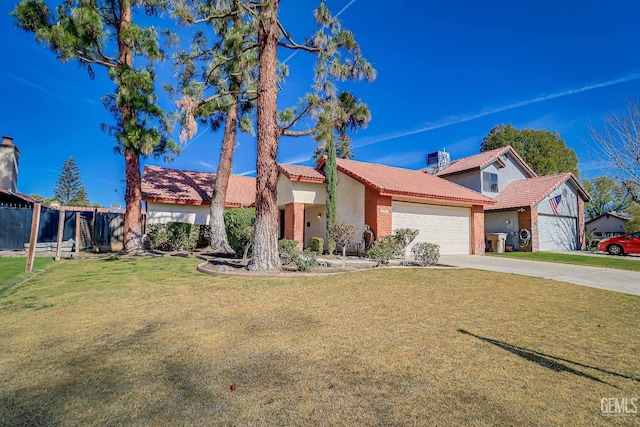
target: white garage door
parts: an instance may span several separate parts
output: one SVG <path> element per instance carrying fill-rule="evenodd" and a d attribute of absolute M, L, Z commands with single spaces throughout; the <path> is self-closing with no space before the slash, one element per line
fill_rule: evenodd
<path fill-rule="evenodd" d="M 401 228 L 419 229 L 419 233 L 414 243 L 423 242 L 436 243 L 440 245 L 440 251 L 441 255 L 456 254 L 469 254 L 471 250 L 471 225 L 469 208 L 440 206 L 398 202 L 394 201 L 392 205 L 392 231 Z"/>
<path fill-rule="evenodd" d="M 539 251 L 555 251 L 576 250 L 578 237 L 577 234 L 577 221 L 575 217 L 567 217 L 547 215 L 538 215 L 539 244 Z"/>

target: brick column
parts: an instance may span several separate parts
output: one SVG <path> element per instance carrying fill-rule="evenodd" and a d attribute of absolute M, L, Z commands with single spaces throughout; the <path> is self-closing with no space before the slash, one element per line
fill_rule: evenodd
<path fill-rule="evenodd" d="M 528 229 L 531 234 L 531 239 L 529 243 L 526 247 L 519 246 L 519 251 L 530 252 L 535 252 L 539 251 L 539 244 L 538 221 L 538 209 L 539 208 L 535 207 L 530 210 L 526 210 L 518 213 L 518 230 L 524 229 Z"/>
<path fill-rule="evenodd" d="M 375 237 L 392 234 L 392 201 L 390 196 L 382 196 L 374 190 L 367 187 L 365 189 L 365 223 L 370 226 L 374 233 Z"/>
<path fill-rule="evenodd" d="M 472 254 L 485 254 L 485 243 L 484 220 L 484 207 L 481 205 L 473 205 L 471 211 L 471 217 L 472 215 L 471 224 L 472 228 L 471 232 L 472 244 L 472 249 L 471 247 Z"/>
<path fill-rule="evenodd" d="M 582 250 L 586 250 L 585 227 L 584 205 L 584 201 L 581 197 L 579 192 L 577 195 L 578 199 L 578 225 L 577 223 L 578 231 L 578 244 L 577 249 Z"/>
<path fill-rule="evenodd" d="M 304 211 L 304 203 L 290 203 L 285 206 L 285 239 L 292 240 L 297 240 L 299 249 L 302 249 L 304 244 L 304 228 L 305 224 Z"/>

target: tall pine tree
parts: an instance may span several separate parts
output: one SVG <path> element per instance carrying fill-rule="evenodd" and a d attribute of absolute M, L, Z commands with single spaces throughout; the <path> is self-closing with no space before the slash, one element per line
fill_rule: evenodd
<path fill-rule="evenodd" d="M 63 165 L 54 189 L 54 197 L 62 206 L 77 206 L 88 207 L 90 204 L 80 173 L 79 168 L 73 157 L 71 157 L 65 161 Z"/>
<path fill-rule="evenodd" d="M 114 92 L 105 96 L 102 101 L 115 118 L 115 124 L 102 124 L 102 129 L 115 138 L 117 151 L 124 155 L 126 189 L 125 194 L 126 210 L 124 222 L 124 241 L 125 251 L 132 252 L 143 250 L 142 235 L 140 156 L 150 155 L 171 157 L 180 148 L 166 137 L 168 131 L 164 113 L 158 106 L 154 85 L 155 81 L 154 62 L 163 59 L 165 55 L 159 44 L 157 30 L 152 26 L 142 27 L 133 22 L 134 12 L 140 11 L 151 16 L 166 8 L 166 1 L 159 0 L 64 0 L 52 11 L 44 0 L 22 0 L 11 13 L 17 19 L 17 26 L 34 34 L 37 41 L 49 47 L 62 62 L 74 61 L 87 69 L 91 78 L 95 76 L 94 67 L 106 69 L 106 74 L 115 85 Z M 134 58 L 138 59 L 145 65 L 134 68 Z"/>
<path fill-rule="evenodd" d="M 253 13 L 258 25 L 259 71 L 257 109 L 257 130 L 258 134 L 256 172 L 257 181 L 256 202 L 256 219 L 252 257 L 247 269 L 254 270 L 271 270 L 280 268 L 277 246 L 278 209 L 277 204 L 277 150 L 280 136 L 291 136 L 312 135 L 319 131 L 315 127 L 304 129 L 295 128 L 305 117 L 320 118 L 329 103 L 336 102 L 337 92 L 334 82 L 338 81 L 363 79 L 372 80 L 375 76 L 375 70 L 363 57 L 352 33 L 342 28 L 339 22 L 330 13 L 322 0 L 314 15 L 318 28 L 314 35 L 302 44 L 296 43 L 279 20 L 279 0 L 265 0 L 261 2 L 248 2 L 244 5 Z M 316 61 L 313 91 L 303 99 L 301 108 L 290 108 L 278 114 L 277 108 L 278 86 L 278 71 L 277 54 L 279 46 L 287 49 L 304 51 L 316 55 Z"/>
<path fill-rule="evenodd" d="M 194 34 L 191 51 L 175 54 L 175 62 L 179 77 L 179 87 L 181 99 L 177 104 L 181 107 L 183 128 L 181 139 L 193 138 L 197 130 L 197 121 L 208 124 L 213 132 L 222 126 L 224 130 L 216 177 L 211 197 L 209 224 L 210 230 L 210 248 L 217 253 L 234 253 L 228 242 L 224 220 L 224 210 L 238 128 L 242 131 L 254 133 L 249 114 L 253 109 L 256 96 L 255 84 L 257 77 L 257 46 L 255 32 L 245 9 L 241 7 L 241 0 L 220 0 L 216 4 L 206 3 L 194 4 L 189 0 L 174 0 L 174 13 L 182 24 L 186 24 L 190 28 L 198 28 L 207 25 L 209 32 L 198 31 Z M 210 32 L 215 36 L 211 41 L 207 36 Z"/>

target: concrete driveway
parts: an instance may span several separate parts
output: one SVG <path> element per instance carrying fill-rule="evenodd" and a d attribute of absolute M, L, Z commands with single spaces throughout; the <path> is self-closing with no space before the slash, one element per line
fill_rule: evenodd
<path fill-rule="evenodd" d="M 491 256 L 469 255 L 442 255 L 438 263 L 453 266 L 517 274 L 535 277 L 541 277 L 581 285 L 636 295 L 640 295 L 640 272 L 636 272 L 605 268 L 544 262 L 501 258 Z"/>

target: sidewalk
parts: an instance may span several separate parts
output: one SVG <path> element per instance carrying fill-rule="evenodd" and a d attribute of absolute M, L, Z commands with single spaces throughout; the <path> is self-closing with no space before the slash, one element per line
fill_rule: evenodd
<path fill-rule="evenodd" d="M 546 278 L 586 286 L 636 295 L 640 295 L 640 272 L 629 271 L 596 267 L 512 259 L 475 255 L 442 255 L 440 259 L 440 264 L 468 268 L 518 274 L 529 276 Z"/>

